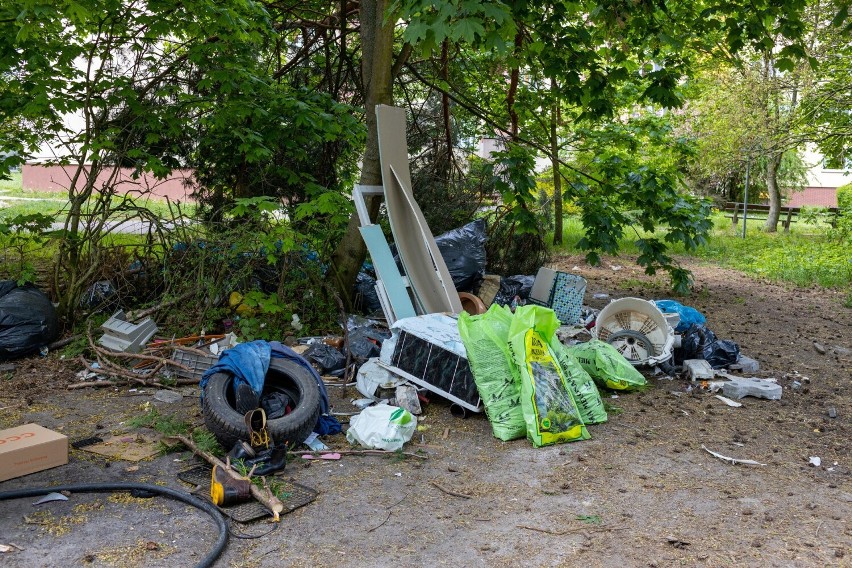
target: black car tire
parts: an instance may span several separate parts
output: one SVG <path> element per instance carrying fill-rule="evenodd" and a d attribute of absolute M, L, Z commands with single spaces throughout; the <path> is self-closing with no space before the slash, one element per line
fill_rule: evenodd
<path fill-rule="evenodd" d="M 291 412 L 285 416 L 267 421 L 267 428 L 270 436 L 276 444 L 286 444 L 291 447 L 301 443 L 309 436 L 315 426 L 321 411 L 320 391 L 315 379 L 310 372 L 296 363 L 285 359 L 273 358 L 265 377 L 263 394 L 276 390 L 285 391 L 296 403 Z M 205 385 L 202 407 L 202 413 L 206 425 L 226 452 L 230 450 L 238 440 L 249 440 L 249 432 L 242 415 L 235 410 L 232 373 L 222 373 L 213 374 Z"/>

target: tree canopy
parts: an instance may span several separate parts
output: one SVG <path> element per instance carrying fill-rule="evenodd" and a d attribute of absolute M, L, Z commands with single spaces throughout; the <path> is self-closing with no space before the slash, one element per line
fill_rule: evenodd
<path fill-rule="evenodd" d="M 640 251 L 638 262 L 649 272 L 668 270 L 675 288 L 685 290 L 691 281 L 668 250 L 674 242 L 695 248 L 707 239 L 709 203 L 688 186 L 696 155 L 703 147 L 680 119 L 696 91 L 696 78 L 712 76 L 710 69 L 747 69 L 752 62 L 768 62 L 774 78 L 808 77 L 787 124 L 831 150 L 846 148 L 849 129 L 849 3 L 830 4 L 828 11 L 807 0 L 610 0 L 604 1 L 382 0 L 342 1 L 167 0 L 13 0 L 0 6 L 0 151 L 4 165 L 22 161 L 45 145 L 61 149 L 54 160 L 112 171 L 123 166 L 162 177 L 176 167 L 195 167 L 200 188 L 197 195 L 210 223 L 236 204 L 271 198 L 287 210 L 298 240 L 330 262 L 339 294 L 347 298 L 365 253 L 347 197 L 360 169 L 360 183 L 379 184 L 374 105 L 395 103 L 411 110 L 410 152 L 418 196 L 427 206 L 427 215 L 464 222 L 489 195 L 501 197 L 491 225 L 500 246 L 527 245 L 544 231 L 536 202 L 536 158 L 546 157 L 559 180 L 556 216 L 561 219 L 563 199 L 577 206 L 586 232 L 580 244 L 592 262 L 617 251 L 619 240 L 630 234 Z M 72 206 L 60 259 L 70 306 L 92 274 L 78 267 L 81 255 L 97 252 L 78 237 L 92 214 L 81 209 L 94 193 L 94 176 L 82 169 L 68 184 Z M 500 149 L 484 163 L 472 157 L 481 136 L 501 139 Z M 71 114 L 83 117 L 83 129 L 68 127 Z M 104 219 L 117 209 L 108 199 L 100 209 Z M 463 213 L 442 216 L 448 205 Z M 785 94 L 772 100 L 783 111 Z M 753 103 L 768 109 L 769 99 Z"/>

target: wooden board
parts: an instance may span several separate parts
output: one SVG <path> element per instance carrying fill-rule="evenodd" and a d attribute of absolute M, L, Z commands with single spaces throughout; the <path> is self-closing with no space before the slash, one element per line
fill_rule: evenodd
<path fill-rule="evenodd" d="M 461 304 L 443 258 L 422 213 L 413 196 L 408 160 L 405 124 L 405 110 L 379 104 L 376 108 L 380 158 L 387 210 L 395 242 L 407 276 L 414 292 L 425 313 L 436 313 L 445 312 L 458 313 L 462 311 Z"/>

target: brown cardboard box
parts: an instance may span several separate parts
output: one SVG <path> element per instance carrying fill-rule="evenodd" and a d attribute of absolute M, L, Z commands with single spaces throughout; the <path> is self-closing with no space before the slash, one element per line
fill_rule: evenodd
<path fill-rule="evenodd" d="M 45 428 L 36 424 L 28 424 L 18 427 L 0 431 L 0 481 L 3 481 L 68 463 L 68 440 L 66 436 Z"/>

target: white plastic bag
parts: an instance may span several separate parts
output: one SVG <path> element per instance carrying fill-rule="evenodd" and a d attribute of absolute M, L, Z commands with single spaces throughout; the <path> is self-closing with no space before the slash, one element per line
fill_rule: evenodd
<path fill-rule="evenodd" d="M 350 426 L 346 434 L 347 440 L 352 444 L 357 443 L 366 448 L 395 451 L 403 447 L 404 443 L 410 440 L 416 428 L 417 422 L 415 417 L 405 409 L 395 406 L 382 404 L 366 408 L 359 414 L 350 418 Z"/>

